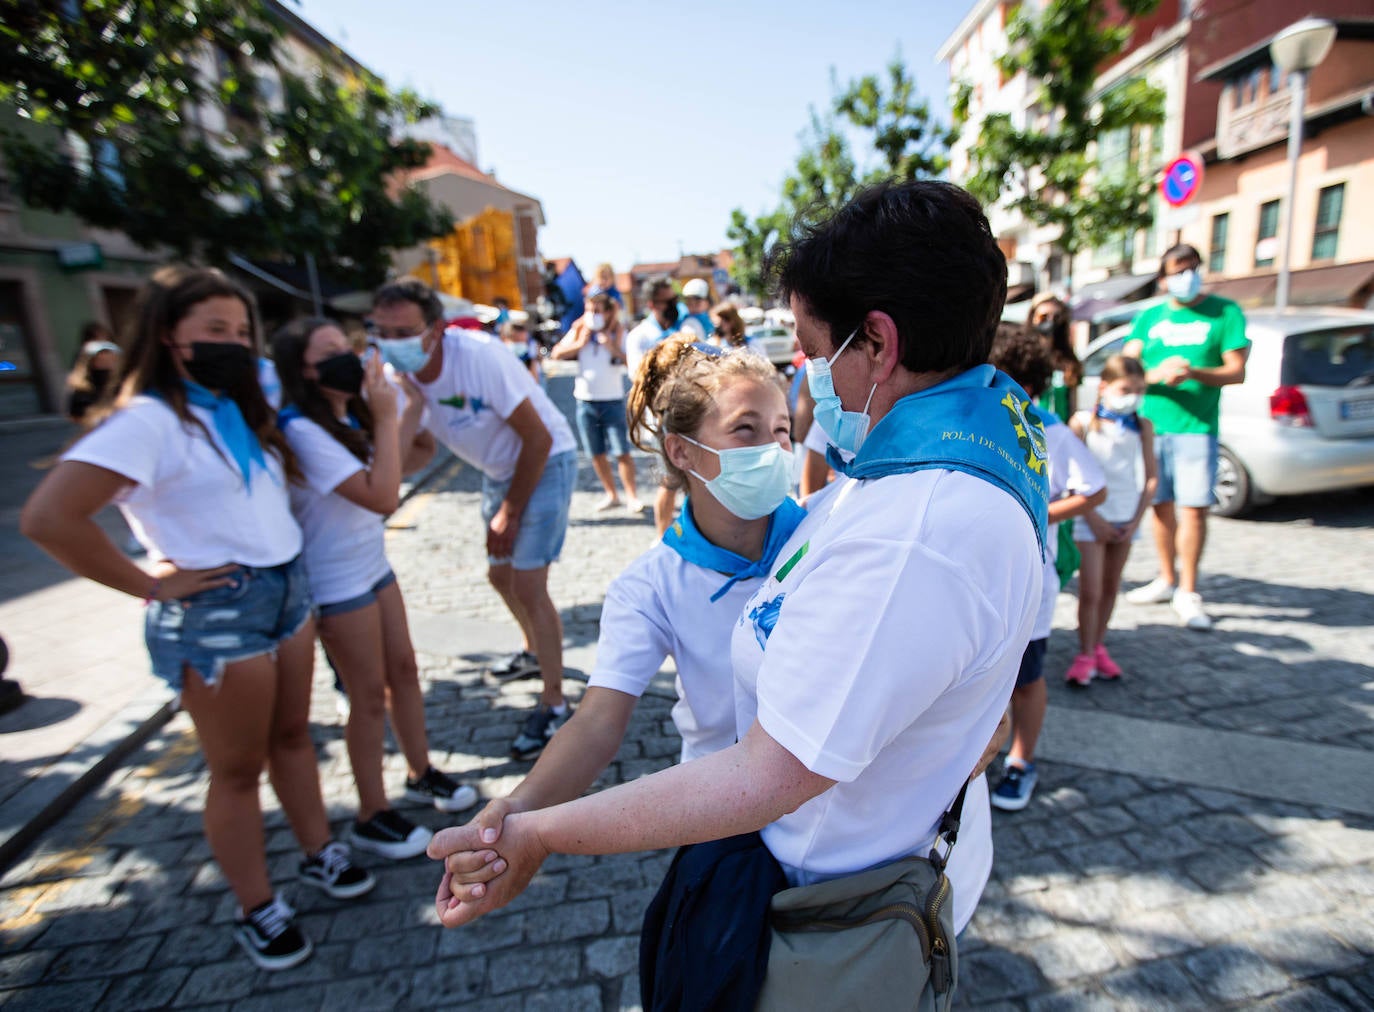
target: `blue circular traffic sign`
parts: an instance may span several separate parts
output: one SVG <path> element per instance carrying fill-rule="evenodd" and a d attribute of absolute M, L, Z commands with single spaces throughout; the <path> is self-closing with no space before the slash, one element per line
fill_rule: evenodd
<path fill-rule="evenodd" d="M 1201 160 L 1191 155 L 1182 155 L 1171 163 L 1166 169 L 1160 184 L 1160 191 L 1166 202 L 1171 206 L 1177 207 L 1185 204 L 1195 197 L 1200 187 L 1203 174 L 1203 166 Z"/>

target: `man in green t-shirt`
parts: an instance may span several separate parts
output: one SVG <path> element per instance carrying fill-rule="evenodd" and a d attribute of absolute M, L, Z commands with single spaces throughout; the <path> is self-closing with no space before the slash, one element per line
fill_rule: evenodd
<path fill-rule="evenodd" d="M 1200 255 L 1191 245 L 1176 245 L 1163 255 L 1159 278 L 1171 298 L 1136 317 L 1123 353 L 1139 358 L 1146 371 L 1147 393 L 1140 413 L 1154 424 L 1159 480 L 1154 502 L 1155 538 L 1161 574 L 1152 582 L 1127 594 L 1132 603 L 1171 603 L 1186 627 L 1205 630 L 1212 626 L 1196 588 L 1198 568 L 1205 540 L 1207 513 L 1216 500 L 1213 491 L 1217 460 L 1220 387 L 1243 382 L 1249 346 L 1243 313 L 1233 301 L 1201 293 Z"/>

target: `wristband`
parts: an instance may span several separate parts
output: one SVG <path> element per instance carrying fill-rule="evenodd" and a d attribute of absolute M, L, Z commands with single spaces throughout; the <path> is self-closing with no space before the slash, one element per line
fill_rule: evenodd
<path fill-rule="evenodd" d="M 147 596 L 144 597 L 143 602 L 145 608 L 156 600 L 161 588 L 162 582 L 161 578 L 155 577 L 153 584 Z"/>

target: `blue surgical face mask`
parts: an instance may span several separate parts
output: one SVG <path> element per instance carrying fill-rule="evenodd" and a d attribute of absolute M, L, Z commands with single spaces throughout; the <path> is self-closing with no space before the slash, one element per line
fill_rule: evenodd
<path fill-rule="evenodd" d="M 874 383 L 862 412 L 844 410 L 841 400 L 834 390 L 831 370 L 833 362 L 840 356 L 857 334 L 857 327 L 843 343 L 831 359 L 820 357 L 807 359 L 807 372 L 809 388 L 815 402 L 813 418 L 825 433 L 830 443 L 842 453 L 851 457 L 857 453 L 865 440 L 871 421 L 867 411 L 877 387 Z"/>
<path fill-rule="evenodd" d="M 685 441 L 717 455 L 720 461 L 720 473 L 715 479 L 707 479 L 695 471 L 688 472 L 705 483 L 707 489 L 730 513 L 746 521 L 771 515 L 782 503 L 792 488 L 792 457 L 778 442 L 772 441 L 756 446 L 717 450 L 687 436 L 681 436 Z"/>
<path fill-rule="evenodd" d="M 411 337 L 377 340 L 375 344 L 385 364 L 391 365 L 397 372 L 413 373 L 423 368 L 429 360 L 430 354 L 424 350 L 425 333 Z"/>
<path fill-rule="evenodd" d="M 1176 300 L 1182 303 L 1190 303 L 1200 294 L 1202 283 L 1200 271 L 1195 267 L 1178 273 L 1166 276 L 1165 281 L 1166 287 L 1170 295 Z"/>

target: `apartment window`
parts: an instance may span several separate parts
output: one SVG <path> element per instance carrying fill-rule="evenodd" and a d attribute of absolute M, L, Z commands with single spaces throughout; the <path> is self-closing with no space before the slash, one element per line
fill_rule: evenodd
<path fill-rule="evenodd" d="M 1323 188 L 1320 192 L 1312 252 L 1312 260 L 1334 259 L 1336 255 L 1339 228 L 1343 207 L 1344 183 Z"/>
<path fill-rule="evenodd" d="M 1211 235 L 1207 266 L 1209 273 L 1218 274 L 1224 274 L 1227 240 L 1229 229 L 1229 212 L 1212 216 Z"/>
<path fill-rule="evenodd" d="M 1277 238 L 1280 204 L 1280 200 L 1273 200 L 1260 205 L 1259 224 L 1255 253 L 1254 267 L 1258 268 L 1274 266 Z"/>

